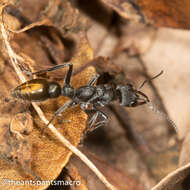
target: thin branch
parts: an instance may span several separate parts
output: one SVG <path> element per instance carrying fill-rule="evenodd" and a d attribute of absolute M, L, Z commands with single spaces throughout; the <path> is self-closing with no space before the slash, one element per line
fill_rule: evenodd
<path fill-rule="evenodd" d="M 52 131 L 53 135 L 54 133 L 58 139 L 71 151 L 75 154 L 92 170 L 98 177 L 107 187 L 107 188 L 112 190 L 116 190 L 118 189 L 111 184 L 110 184 L 105 177 L 96 167 L 87 157 L 74 146 L 59 133 L 55 127 L 51 124 L 49 124 L 48 128 Z M 17 55 L 16 54 L 11 47 L 7 37 L 7 33 L 4 27 L 3 23 L 1 23 L 0 26 L 1 26 L 1 30 L 2 36 L 4 40 L 9 56 L 12 64 L 18 76 L 22 82 L 25 82 L 26 80 L 19 67 L 18 66 L 19 63 L 18 62 L 17 58 L 21 58 Z M 47 125 L 49 122 L 46 118 L 39 106 L 35 103 L 32 103 L 33 106 L 36 111 L 43 122 Z"/>

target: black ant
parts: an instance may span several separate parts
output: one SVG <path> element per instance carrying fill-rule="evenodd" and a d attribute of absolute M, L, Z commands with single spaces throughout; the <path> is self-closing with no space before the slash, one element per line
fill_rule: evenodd
<path fill-rule="evenodd" d="M 163 113 L 158 111 L 153 108 L 148 98 L 144 93 L 139 90 L 134 89 L 134 87 L 130 84 L 113 86 L 109 84 L 98 85 L 94 86 L 99 76 L 97 73 L 89 82 L 88 85 L 80 87 L 75 90 L 70 84 L 72 74 L 73 66 L 71 63 L 65 63 L 48 69 L 37 71 L 39 72 L 29 73 L 32 75 L 37 75 L 48 71 L 52 71 L 63 68 L 69 65 L 69 69 L 66 75 L 63 87 L 61 87 L 59 83 L 42 78 L 33 79 L 26 82 L 20 85 L 13 90 L 12 96 L 18 98 L 25 100 L 34 101 L 42 101 L 46 100 L 50 98 L 56 98 L 60 96 L 65 96 L 71 99 L 67 102 L 56 111 L 50 120 L 47 126 L 51 123 L 56 116 L 60 114 L 68 108 L 75 106 L 79 104 L 81 109 L 87 113 L 95 113 L 88 122 L 89 130 L 94 125 L 93 129 L 108 123 L 108 117 L 101 111 L 96 108 L 98 107 L 102 107 L 111 103 L 116 100 L 119 100 L 120 105 L 128 107 L 134 107 L 145 104 L 149 104 L 149 108 L 158 113 L 162 114 L 166 119 L 170 121 L 175 128 L 176 128 L 175 124 Z M 102 116 L 103 120 L 96 123 L 98 116 Z M 162 70 L 159 74 L 149 80 L 152 80 L 161 75 L 163 72 Z M 148 81 L 146 79 L 142 84 L 139 89 Z"/>

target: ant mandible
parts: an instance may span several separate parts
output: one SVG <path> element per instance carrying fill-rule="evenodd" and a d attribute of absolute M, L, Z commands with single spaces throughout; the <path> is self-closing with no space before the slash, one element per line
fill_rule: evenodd
<path fill-rule="evenodd" d="M 66 63 L 46 69 L 38 71 L 39 72 L 29 73 L 32 75 L 36 75 L 50 71 L 52 71 L 63 68 L 67 66 L 70 67 L 66 74 L 63 87 L 59 86 L 61 85 L 55 81 L 49 81 L 44 78 L 39 78 L 30 80 L 16 87 L 12 92 L 12 96 L 18 98 L 25 100 L 34 101 L 43 101 L 52 98 L 56 98 L 60 96 L 65 96 L 71 99 L 62 106 L 54 113 L 47 126 L 53 121 L 56 116 L 60 114 L 68 108 L 80 105 L 80 108 L 88 114 L 91 113 L 95 113 L 88 122 L 89 129 L 96 128 L 100 126 L 108 123 L 108 117 L 101 111 L 96 108 L 98 107 L 102 107 L 111 103 L 118 99 L 121 106 L 131 107 L 135 107 L 140 105 L 147 104 L 150 102 L 148 98 L 144 93 L 139 90 L 134 89 L 134 87 L 130 84 L 113 86 L 109 84 L 95 85 L 96 82 L 99 77 L 98 73 L 89 81 L 88 85 L 80 87 L 75 90 L 70 84 L 73 69 L 73 65 L 70 63 Z M 96 123 L 98 116 L 102 116 L 103 120 Z M 151 80 L 161 75 L 163 71 L 161 72 L 150 80 Z M 147 81 L 144 81 L 139 89 L 144 85 Z"/>

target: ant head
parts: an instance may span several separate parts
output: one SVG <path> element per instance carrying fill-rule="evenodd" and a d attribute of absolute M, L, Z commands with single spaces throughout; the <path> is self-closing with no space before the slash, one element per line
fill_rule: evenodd
<path fill-rule="evenodd" d="M 130 107 L 135 107 L 140 105 L 145 104 L 150 101 L 149 100 L 148 97 L 143 93 L 141 91 L 135 90 L 131 84 L 128 84 L 124 86 L 122 85 L 118 85 L 116 89 L 117 90 L 120 101 L 120 105 Z"/>
<path fill-rule="evenodd" d="M 159 74 L 150 79 L 144 81 L 137 90 L 133 88 L 134 87 L 130 84 L 128 84 L 124 86 L 118 85 L 116 89 L 117 90 L 120 101 L 121 106 L 134 107 L 141 105 L 146 104 L 149 102 L 150 102 L 147 96 L 142 92 L 140 90 L 144 85 L 145 84 L 158 77 L 164 72 L 162 70 Z"/>
<path fill-rule="evenodd" d="M 62 91 L 62 95 L 64 96 L 68 96 L 66 97 L 72 98 L 74 95 L 74 88 L 69 85 L 64 85 L 66 86 L 63 86 Z"/>

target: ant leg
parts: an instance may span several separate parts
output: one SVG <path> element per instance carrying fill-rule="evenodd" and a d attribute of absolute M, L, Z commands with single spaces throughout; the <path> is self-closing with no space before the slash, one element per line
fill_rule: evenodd
<path fill-rule="evenodd" d="M 73 69 L 73 65 L 72 64 L 68 64 L 69 68 L 68 73 L 67 71 L 66 75 L 64 83 L 64 86 L 68 85 L 69 87 L 70 85 L 70 81 L 72 74 Z"/>
<path fill-rule="evenodd" d="M 45 127 L 48 127 L 50 123 L 54 120 L 56 116 L 60 114 L 68 108 L 73 102 L 72 100 L 71 100 L 67 102 L 57 110 L 49 121 L 49 122 L 42 130 L 42 134 L 43 134 L 45 129 L 47 128 Z"/>
<path fill-rule="evenodd" d="M 144 80 L 143 82 L 138 89 L 138 92 L 146 83 L 151 81 L 163 74 L 163 70 L 161 70 L 161 72 L 155 76 L 149 79 Z"/>
<path fill-rule="evenodd" d="M 89 81 L 88 86 L 93 86 L 97 80 L 100 76 L 101 75 L 97 74 Z"/>
<path fill-rule="evenodd" d="M 88 115 L 91 111 L 91 113 L 94 112 L 95 112 L 94 114 L 88 122 L 88 125 L 87 132 L 90 131 L 92 131 L 103 125 L 106 125 L 108 122 L 108 117 L 101 111 L 94 109 L 96 110 L 85 110 L 85 111 Z M 104 119 L 103 120 L 96 123 L 98 116 L 100 116 Z"/>
<path fill-rule="evenodd" d="M 102 112 L 94 108 L 92 109 L 83 109 L 83 111 L 85 111 L 85 112 L 88 116 L 88 120 L 89 118 L 91 119 L 87 121 L 87 127 L 82 136 L 80 139 L 80 141 L 79 145 L 83 144 L 83 142 L 86 137 L 87 133 L 92 131 L 103 125 L 106 125 L 108 122 L 108 117 Z M 96 121 L 99 115 L 102 116 L 103 120 L 96 123 Z M 93 112 L 94 114 L 92 117 Z M 82 107 L 84 108 L 86 106 Z"/>
<path fill-rule="evenodd" d="M 19 63 L 18 65 L 21 71 L 23 72 L 28 76 L 29 76 L 30 79 L 33 79 L 33 76 L 31 71 L 30 68 L 26 68 L 26 67 Z"/>
<path fill-rule="evenodd" d="M 70 63 L 65 63 L 63 64 L 57 65 L 53 67 L 45 69 L 35 72 L 32 73 L 32 75 L 36 75 L 41 74 L 43 73 L 52 71 L 63 68 L 67 66 L 69 66 L 69 70 L 68 73 L 70 71 L 72 74 L 72 69 L 73 65 Z"/>
<path fill-rule="evenodd" d="M 106 125 L 108 122 L 108 117 L 102 112 L 98 110 L 96 110 L 95 114 L 94 114 L 88 123 L 89 127 L 89 129 L 87 130 L 91 131 L 96 129 L 101 126 Z M 103 118 L 103 120 L 96 123 L 96 121 L 99 115 Z"/>
<path fill-rule="evenodd" d="M 48 72 L 63 68 L 67 66 L 69 66 L 69 70 L 67 71 L 64 83 L 64 86 L 70 86 L 70 82 L 72 74 L 73 68 L 73 64 L 69 63 L 63 63 L 65 64 L 57 65 L 56 66 L 46 69 L 42 70 L 32 73 L 32 75 L 36 75 L 47 72 L 50 71 Z"/>

